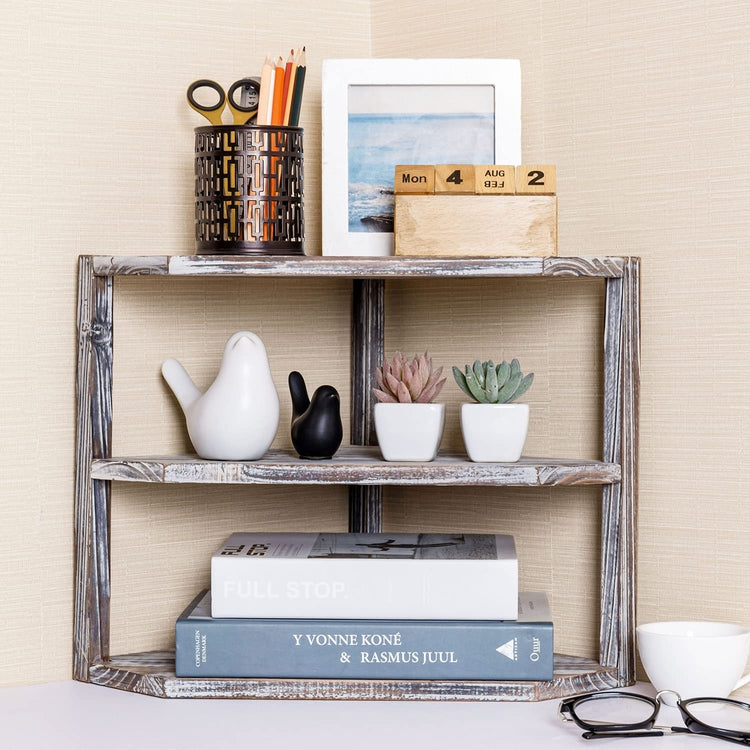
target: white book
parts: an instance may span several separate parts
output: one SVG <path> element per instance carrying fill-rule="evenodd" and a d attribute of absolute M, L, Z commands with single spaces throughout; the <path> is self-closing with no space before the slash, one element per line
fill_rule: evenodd
<path fill-rule="evenodd" d="M 211 559 L 212 617 L 277 618 L 401 619 L 497 620 L 518 619 L 518 566 L 513 536 L 489 534 L 258 533 L 234 533 Z"/>

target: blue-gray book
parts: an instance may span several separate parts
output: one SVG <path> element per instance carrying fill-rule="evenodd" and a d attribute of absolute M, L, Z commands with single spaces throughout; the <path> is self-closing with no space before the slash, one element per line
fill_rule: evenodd
<path fill-rule="evenodd" d="M 375 679 L 516 680 L 551 680 L 553 676 L 553 628 L 547 598 L 544 593 L 524 593 L 519 595 L 519 616 L 517 620 L 379 620 L 211 618 L 210 590 L 200 593 L 178 619 L 176 625 L 176 675 L 180 677 Z"/>

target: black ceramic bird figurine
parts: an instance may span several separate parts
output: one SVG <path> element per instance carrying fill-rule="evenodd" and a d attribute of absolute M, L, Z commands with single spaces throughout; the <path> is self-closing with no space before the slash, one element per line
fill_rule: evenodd
<path fill-rule="evenodd" d="M 339 447 L 343 437 L 343 429 L 340 413 L 340 400 L 337 390 L 329 385 L 323 385 L 317 388 L 309 400 L 304 377 L 296 370 L 289 374 L 288 380 L 292 403 L 291 437 L 294 447 L 302 459 L 330 459 Z"/>

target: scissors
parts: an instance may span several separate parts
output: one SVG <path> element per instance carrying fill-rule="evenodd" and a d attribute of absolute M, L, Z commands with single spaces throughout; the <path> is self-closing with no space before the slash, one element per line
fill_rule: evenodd
<path fill-rule="evenodd" d="M 245 124 L 251 121 L 257 114 L 260 87 L 260 83 L 252 78 L 243 78 L 233 83 L 226 94 L 220 84 L 208 79 L 201 79 L 191 83 L 187 90 L 187 100 L 191 108 L 203 115 L 214 125 L 222 125 L 222 113 L 227 103 L 232 113 L 236 125 Z M 200 89 L 209 89 L 215 92 L 219 98 L 218 102 L 212 106 L 201 104 L 196 101 L 194 94 Z M 240 93 L 240 102 L 235 101 L 235 95 L 239 89 Z"/>

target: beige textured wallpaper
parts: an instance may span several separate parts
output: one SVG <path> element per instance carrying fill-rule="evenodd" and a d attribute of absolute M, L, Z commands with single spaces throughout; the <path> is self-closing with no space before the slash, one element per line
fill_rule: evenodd
<path fill-rule="evenodd" d="M 525 161 L 558 164 L 560 254 L 630 254 L 642 256 L 642 385 L 638 619 L 707 618 L 750 623 L 750 584 L 744 570 L 750 542 L 749 475 L 750 398 L 746 384 L 750 286 L 742 255 L 748 233 L 746 186 L 750 108 L 746 2 L 561 2 L 531 4 L 517 0 L 446 3 L 387 1 L 292 3 L 279 8 L 255 1 L 206 3 L 68 0 L 61 6 L 35 1 L 4 4 L 0 12 L 2 122 L 4 137 L 2 221 L 3 452 L 5 468 L 0 506 L 1 686 L 69 678 L 72 613 L 75 265 L 78 253 L 189 253 L 192 249 L 192 130 L 201 120 L 183 101 L 186 84 L 204 75 L 226 83 L 256 71 L 265 55 L 308 44 L 308 86 L 304 110 L 308 252 L 319 253 L 320 61 L 327 57 L 520 57 L 523 76 L 523 145 Z M 175 451 L 188 448 L 181 417 L 158 372 L 165 357 L 178 356 L 201 386 L 212 380 L 225 339 L 241 327 L 256 331 L 265 341 L 282 403 L 282 426 L 289 420 L 286 373 L 299 367 L 313 384 L 334 383 L 348 405 L 350 287 L 345 282 L 144 280 L 118 281 L 115 328 L 115 453 Z M 516 356 L 538 376 L 528 397 L 533 418 L 526 452 L 597 457 L 600 449 L 601 285 L 588 281 L 389 282 L 387 349 L 429 350 L 445 365 L 494 356 Z M 345 490 L 119 486 L 113 496 L 112 651 L 119 652 L 170 646 L 172 620 L 207 578 L 209 553 L 233 529 L 343 530 L 347 519 Z M 386 494 L 387 528 L 507 531 L 517 536 L 523 586 L 549 591 L 557 621 L 557 649 L 592 656 L 596 645 L 599 507 L 597 490 L 392 490 Z M 446 446 L 458 446 L 458 389 L 449 383 Z M 289 444 L 282 428 L 277 443 Z"/>
<path fill-rule="evenodd" d="M 642 360 L 641 449 L 637 621 L 664 619 L 712 619 L 750 623 L 750 579 L 745 573 L 750 545 L 750 391 L 747 384 L 750 278 L 746 268 L 749 222 L 747 186 L 740 176 L 748 169 L 750 120 L 748 4 L 740 1 L 651 0 L 623 3 L 606 0 L 529 3 L 522 0 L 476 0 L 467 13 L 467 5 L 385 1 L 373 3 L 373 55 L 390 56 L 405 54 L 404 28 L 409 28 L 408 53 L 417 57 L 463 56 L 520 58 L 523 78 L 523 157 L 529 163 L 556 163 L 558 177 L 560 254 L 629 254 L 642 256 Z M 591 611 L 574 603 L 567 571 L 553 557 L 552 594 L 559 642 L 584 643 Z M 573 538 L 560 544 L 573 572 L 587 562 Z M 576 330 L 566 325 L 551 346 L 554 359 L 565 351 Z M 583 505 L 575 498 L 583 529 L 594 529 L 595 502 Z M 575 361 L 554 374 L 573 385 L 582 376 Z M 549 518 L 550 529 L 559 530 L 557 514 Z M 556 423 L 546 438 L 553 441 L 560 428 Z M 520 547 L 538 554 L 534 543 Z M 575 427 L 590 430 L 589 419 Z"/>
<path fill-rule="evenodd" d="M 322 58 L 370 55 L 370 2 L 301 1 L 274 4 L 249 0 L 159 2 L 103 0 L 67 0 L 63 3 L 13 0 L 0 4 L 0 116 L 3 134 L 2 247 L 5 266 L 2 275 L 2 452 L 4 463 L 0 509 L 0 629 L 0 686 L 65 679 L 71 675 L 72 630 L 75 323 L 76 267 L 78 253 L 127 254 L 190 253 L 193 249 L 193 128 L 206 122 L 185 104 L 185 89 L 192 80 L 208 76 L 227 86 L 240 76 L 259 73 L 264 57 L 307 44 L 309 69 L 301 121 L 305 127 L 307 228 L 311 253 L 320 249 L 320 75 Z M 315 290 L 283 282 L 239 285 L 184 281 L 172 286 L 131 281 L 117 285 L 114 450 L 169 449 L 186 445 L 182 424 L 158 371 L 165 356 L 181 358 L 199 383 L 204 386 L 230 333 L 246 327 L 266 339 L 281 396 L 289 369 L 306 365 L 312 382 L 337 381 L 348 404 L 348 288 L 323 282 Z M 208 552 L 234 528 L 346 528 L 344 491 L 270 490 L 218 492 L 198 486 L 150 493 L 142 488 L 118 487 L 113 496 L 112 647 L 118 651 L 169 643 L 171 621 L 206 578 Z"/>

